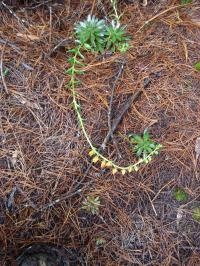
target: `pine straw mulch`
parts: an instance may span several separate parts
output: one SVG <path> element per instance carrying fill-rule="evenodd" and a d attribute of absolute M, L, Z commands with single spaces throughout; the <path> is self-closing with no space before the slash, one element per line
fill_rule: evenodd
<path fill-rule="evenodd" d="M 109 1 L 84 1 L 50 1 L 45 4 L 9 6 L 13 14 L 4 6 L 1 6 L 0 21 L 1 64 L 10 70 L 3 85 L 1 80 L 0 131 L 0 226 L 1 249 L 0 253 L 2 265 L 14 265 L 14 260 L 22 248 L 33 243 L 50 243 L 62 246 L 75 254 L 78 261 L 75 265 L 200 265 L 200 224 L 191 218 L 191 209 L 200 204 L 200 180 L 198 166 L 195 160 L 194 148 L 196 139 L 200 134 L 200 73 L 193 68 L 194 63 L 200 59 L 200 1 L 195 1 L 188 7 L 176 7 L 180 1 L 148 1 L 147 7 L 143 7 L 138 1 L 119 1 L 119 9 L 123 12 L 122 23 L 128 25 L 127 29 L 132 38 L 132 48 L 125 54 L 109 55 L 105 58 L 87 54 L 87 73 L 81 77 L 83 83 L 79 88 L 79 97 L 81 101 L 87 129 L 95 145 L 100 146 L 108 131 L 107 116 L 111 86 L 117 74 L 122 61 L 126 63 L 124 71 L 118 83 L 114 97 L 113 116 L 117 115 L 129 96 L 141 89 L 142 94 L 131 106 L 115 132 L 115 143 L 110 140 L 104 153 L 120 162 L 127 163 L 134 158 L 129 148 L 124 142 L 123 135 L 130 132 L 141 133 L 148 128 L 154 140 L 164 145 L 162 152 L 148 165 L 144 167 L 137 173 L 112 175 L 108 170 L 101 170 L 96 164 L 85 174 L 90 161 L 87 155 L 89 148 L 77 123 L 76 116 L 72 108 L 70 91 L 65 89 L 68 79 L 64 72 L 68 66 L 67 59 L 70 55 L 65 52 L 73 46 L 72 32 L 74 23 L 83 19 L 91 12 L 100 17 L 111 12 Z M 89 194 L 100 196 L 101 206 L 99 215 L 91 215 L 81 209 L 84 198 Z M 178 186 L 185 188 L 189 196 L 189 200 L 183 204 L 176 202 L 172 196 L 172 190 Z M 101 247 L 96 246 L 97 238 L 103 238 L 107 242 Z M 139 31 L 143 24 L 155 16 L 153 20 Z"/>

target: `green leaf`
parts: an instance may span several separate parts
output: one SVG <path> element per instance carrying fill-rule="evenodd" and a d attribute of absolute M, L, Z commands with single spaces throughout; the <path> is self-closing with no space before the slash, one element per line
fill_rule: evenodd
<path fill-rule="evenodd" d="M 155 149 L 156 147 L 156 143 L 150 143 L 149 146 L 150 148 Z"/>
<path fill-rule="evenodd" d="M 106 47 L 109 49 L 112 45 L 112 44 L 111 40 L 108 40 L 107 43 Z"/>
<path fill-rule="evenodd" d="M 143 141 L 143 139 L 138 135 L 134 135 L 131 137 L 133 138 L 131 139 L 137 143 L 139 143 Z"/>
<path fill-rule="evenodd" d="M 74 64 L 76 60 L 74 59 L 76 58 L 72 57 L 67 60 L 67 61 L 72 64 Z"/>
<path fill-rule="evenodd" d="M 90 41 L 93 47 L 95 47 L 96 46 L 95 41 L 95 35 L 91 34 Z"/>
<path fill-rule="evenodd" d="M 74 80 L 74 84 L 76 85 L 80 85 L 82 83 L 78 80 Z"/>
<path fill-rule="evenodd" d="M 103 53 L 104 49 L 104 46 L 100 44 L 98 44 L 97 48 L 98 46 L 98 51 L 101 53 Z"/>
<path fill-rule="evenodd" d="M 75 63 L 79 65 L 84 66 L 84 64 L 78 60 L 76 60 Z"/>
<path fill-rule="evenodd" d="M 173 191 L 173 195 L 176 200 L 180 202 L 185 201 L 187 201 L 188 197 L 188 195 L 185 191 L 185 190 L 181 188 L 177 188 Z"/>
<path fill-rule="evenodd" d="M 139 158 L 140 157 L 143 151 L 143 150 L 144 149 L 140 148 L 135 150 L 137 151 L 136 154 Z"/>
<path fill-rule="evenodd" d="M 77 51 L 77 49 L 73 48 L 75 49 L 71 49 L 67 51 L 70 53 L 76 53 Z"/>
<path fill-rule="evenodd" d="M 146 130 L 143 135 L 143 139 L 146 141 L 148 141 L 150 138 L 150 136 L 148 132 Z"/>
<path fill-rule="evenodd" d="M 72 64 L 77 64 L 83 66 L 85 65 L 74 57 L 72 57 L 68 59 L 68 62 Z"/>
<path fill-rule="evenodd" d="M 79 49 L 77 52 L 77 55 L 83 59 L 85 58 L 80 51 Z"/>
<path fill-rule="evenodd" d="M 89 44 L 85 43 L 84 44 L 84 48 L 88 49 L 86 50 L 91 50 L 92 48 Z"/>
<path fill-rule="evenodd" d="M 194 65 L 194 67 L 195 69 L 199 71 L 200 71 L 200 61 L 198 62 Z"/>
<path fill-rule="evenodd" d="M 69 69 L 64 72 L 69 75 L 73 75 L 74 71 L 74 69 L 72 67 L 70 68 Z"/>
<path fill-rule="evenodd" d="M 149 154 L 154 151 L 153 150 L 150 146 L 148 147 L 146 147 L 146 149 L 148 153 Z"/>
<path fill-rule="evenodd" d="M 75 69 L 75 72 L 80 75 L 85 73 L 84 72 L 83 70 Z"/>
<path fill-rule="evenodd" d="M 3 75 L 6 76 L 9 74 L 9 69 L 7 68 L 3 71 Z"/>

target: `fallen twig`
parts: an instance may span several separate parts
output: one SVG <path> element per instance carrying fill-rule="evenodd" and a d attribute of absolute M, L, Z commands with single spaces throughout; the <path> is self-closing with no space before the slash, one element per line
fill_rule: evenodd
<path fill-rule="evenodd" d="M 72 42 L 72 39 L 67 37 L 68 38 L 66 38 L 62 40 L 51 50 L 49 54 L 50 56 L 57 50 L 61 47 L 65 47 L 70 43 Z"/>
<path fill-rule="evenodd" d="M 23 19 L 20 19 L 12 9 L 5 3 L 4 2 L 3 0 L 1 3 L 1 4 L 9 11 L 11 15 L 15 17 L 18 21 L 20 24 L 21 22 L 21 25 L 27 29 L 27 26 L 32 26 L 32 25 L 28 23 L 28 22 Z"/>
<path fill-rule="evenodd" d="M 21 49 L 19 48 L 15 45 L 6 40 L 0 38 L 0 43 L 5 44 L 6 44 L 12 48 L 19 53 L 21 52 Z"/>
<path fill-rule="evenodd" d="M 162 15 L 168 12 L 177 8 L 181 8 L 184 6 L 181 4 L 179 5 L 178 5 L 170 7 L 154 16 L 148 20 L 144 22 L 144 24 L 138 29 L 136 33 L 140 32 L 144 27 L 157 18 Z"/>
<path fill-rule="evenodd" d="M 142 90 L 138 90 L 134 95 L 130 95 L 125 103 L 121 109 L 118 116 L 113 120 L 113 124 L 111 130 L 112 131 L 109 131 L 104 140 L 102 145 L 101 146 L 104 150 L 104 148 L 111 137 L 112 135 L 115 131 L 121 120 L 123 116 L 129 108 L 134 101 L 136 101 L 141 94 L 142 92 Z"/>
<path fill-rule="evenodd" d="M 122 62 L 120 66 L 120 68 L 116 77 L 114 81 L 111 89 L 111 93 L 109 106 L 108 111 L 108 127 L 111 137 L 113 140 L 115 146 L 118 151 L 118 149 L 116 142 L 115 144 L 112 128 L 112 114 L 113 116 L 112 112 L 113 100 L 116 87 L 118 81 L 121 76 L 124 69 L 125 62 Z M 103 146 L 102 148 L 104 151 L 105 147 L 105 146 Z M 119 154 L 119 151 L 118 152 Z"/>
<path fill-rule="evenodd" d="M 112 108 L 114 95 L 115 89 L 118 81 L 123 71 L 125 63 L 123 62 L 121 65 L 117 75 L 111 89 L 111 93 L 109 106 L 108 111 L 108 123 L 109 131 L 112 131 Z M 113 134 L 112 132 L 110 133 Z"/>

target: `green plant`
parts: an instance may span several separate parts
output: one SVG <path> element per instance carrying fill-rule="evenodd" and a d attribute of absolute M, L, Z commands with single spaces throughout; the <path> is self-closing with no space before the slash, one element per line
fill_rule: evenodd
<path fill-rule="evenodd" d="M 194 220 L 200 222 L 200 207 L 197 207 L 193 209 L 192 212 L 192 216 Z"/>
<path fill-rule="evenodd" d="M 143 136 L 141 136 L 134 134 L 129 135 L 130 139 L 130 142 L 135 145 L 134 146 L 133 149 L 136 154 L 137 157 L 141 158 L 142 157 L 144 159 L 155 151 L 154 154 L 158 154 L 158 151 L 161 147 L 161 145 L 151 140 L 150 137 L 149 133 L 146 131 L 144 131 Z M 148 160 L 150 160 L 151 157 L 150 156 Z"/>
<path fill-rule="evenodd" d="M 122 43 L 124 42 L 120 43 L 117 45 L 117 47 L 118 51 L 122 53 L 123 53 L 129 50 L 130 46 L 131 45 L 127 42 Z"/>
<path fill-rule="evenodd" d="M 86 196 L 88 197 L 84 200 L 83 204 L 82 209 L 84 209 L 93 214 L 97 214 L 99 213 L 100 201 L 99 196 L 93 197 L 95 196 Z"/>
<path fill-rule="evenodd" d="M 104 20 L 100 20 L 94 16 L 89 15 L 86 20 L 80 22 L 76 24 L 75 29 L 76 42 L 80 45 L 88 50 L 94 51 L 102 53 L 105 49 L 111 50 L 113 52 L 118 51 L 122 52 L 126 52 L 130 47 L 128 41 L 131 39 L 126 35 L 125 26 L 120 25 L 119 21 L 112 20 L 111 24 L 106 25 Z"/>
<path fill-rule="evenodd" d="M 9 74 L 9 69 L 7 68 L 6 67 L 4 71 L 3 69 L 3 75 L 6 76 Z"/>
<path fill-rule="evenodd" d="M 194 66 L 195 69 L 199 71 L 200 71 L 200 62 L 197 62 Z"/>
<path fill-rule="evenodd" d="M 105 239 L 101 237 L 97 237 L 96 239 L 96 243 L 95 243 L 97 247 L 100 247 L 106 244 L 106 240 Z"/>
<path fill-rule="evenodd" d="M 104 22 L 97 19 L 95 17 L 89 16 L 86 21 L 76 24 L 75 30 L 77 41 L 76 47 L 70 50 L 71 55 L 68 61 L 70 64 L 70 66 L 66 72 L 70 77 L 69 81 L 68 86 L 71 91 L 73 100 L 73 106 L 76 113 L 79 125 L 90 147 L 90 151 L 89 154 L 92 158 L 92 162 L 95 163 L 100 162 L 102 168 L 107 167 L 111 169 L 113 174 L 120 172 L 124 175 L 125 173 L 134 171 L 138 171 L 139 167 L 143 164 L 145 164 L 151 161 L 153 155 L 157 154 L 162 145 L 155 145 L 148 154 L 139 159 L 136 163 L 125 166 L 121 166 L 117 164 L 99 152 L 99 150 L 93 145 L 85 127 L 84 120 L 81 113 L 81 109 L 80 104 L 78 100 L 76 87 L 80 84 L 78 77 L 78 75 L 84 73 L 81 68 L 84 64 L 84 56 L 82 51 L 85 49 L 102 52 L 103 48 L 111 49 L 114 51 L 118 49 L 120 51 L 126 51 L 128 48 L 128 39 L 125 35 L 125 28 L 120 26 L 119 22 L 112 22 L 111 26 L 104 29 Z M 111 38 L 112 34 L 114 35 L 116 34 L 115 38 Z M 110 43 L 108 43 L 108 39 L 112 39 Z M 109 27 L 110 32 L 107 31 Z M 114 33 L 110 30 L 112 29 Z"/>
<path fill-rule="evenodd" d="M 121 26 L 120 23 L 113 20 L 110 25 L 107 26 L 106 29 L 105 35 L 106 39 L 106 48 L 114 52 L 118 50 L 121 52 L 126 52 L 129 48 L 129 46 L 128 41 L 130 40 L 129 37 L 127 37 L 125 29 L 125 26 Z"/>
<path fill-rule="evenodd" d="M 188 197 L 188 195 L 185 191 L 185 190 L 181 188 L 177 188 L 173 191 L 173 195 L 176 200 L 180 202 L 185 201 L 187 201 Z"/>
<path fill-rule="evenodd" d="M 84 47 L 89 50 L 100 52 L 104 52 L 103 51 L 105 47 L 105 33 L 106 29 L 104 20 L 100 20 L 94 16 L 88 15 L 87 19 L 76 24 L 75 29 L 76 41 Z"/>

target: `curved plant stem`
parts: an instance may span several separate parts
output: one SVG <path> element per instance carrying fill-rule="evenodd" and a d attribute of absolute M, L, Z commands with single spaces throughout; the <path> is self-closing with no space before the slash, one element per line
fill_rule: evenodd
<path fill-rule="evenodd" d="M 77 65 L 82 65 L 82 64 L 79 60 L 78 61 L 79 57 L 83 57 L 80 51 L 82 47 L 80 44 L 79 46 L 72 50 L 74 54 L 71 58 L 71 66 L 69 70 L 68 69 L 68 73 L 70 73 L 70 77 L 71 77 L 69 82 L 72 93 L 73 100 L 73 104 L 75 111 L 76 112 L 79 124 L 88 143 L 91 149 L 90 154 L 90 156 L 94 156 L 93 157 L 92 161 L 95 163 L 99 161 L 103 162 L 103 167 L 110 167 L 115 170 L 114 171 L 114 172 L 121 171 L 124 175 L 127 171 L 129 172 L 136 171 L 140 168 L 139 167 L 141 164 L 150 162 L 152 156 L 158 153 L 158 151 L 161 147 L 161 145 L 157 145 L 155 149 L 149 154 L 144 158 L 139 159 L 135 164 L 131 164 L 127 166 L 122 166 L 118 165 L 111 160 L 102 155 L 98 150 L 92 143 L 90 138 L 87 133 L 81 113 L 80 108 L 80 106 L 77 100 L 76 83 L 77 85 L 76 75 L 83 72 L 79 69 L 75 67 L 77 67 Z"/>
<path fill-rule="evenodd" d="M 80 47 L 77 47 L 77 50 L 74 55 L 74 61 L 72 65 L 72 72 L 70 82 L 72 92 L 73 100 L 74 109 L 75 109 L 80 126 L 89 145 L 90 145 L 91 149 L 95 149 L 86 131 L 82 117 L 80 111 L 80 107 L 77 101 L 76 95 L 77 95 L 75 88 L 76 83 L 75 80 L 75 75 L 77 71 L 76 68 L 76 61 L 79 53 L 82 46 L 78 46 Z"/>

